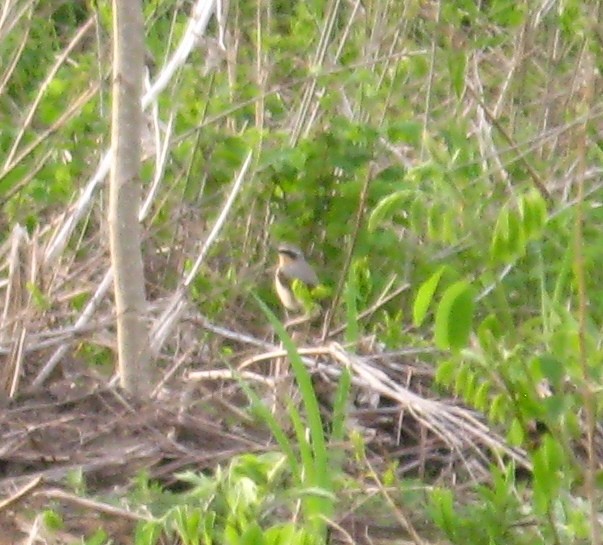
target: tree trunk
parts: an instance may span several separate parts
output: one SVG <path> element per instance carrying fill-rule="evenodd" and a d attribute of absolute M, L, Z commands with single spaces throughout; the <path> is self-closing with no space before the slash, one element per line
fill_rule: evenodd
<path fill-rule="evenodd" d="M 118 357 L 121 385 L 128 392 L 140 398 L 150 391 L 151 379 L 148 334 L 146 324 L 146 301 L 138 215 L 141 191 L 139 174 L 141 153 L 140 147 L 142 120 L 141 100 L 144 56 L 144 30 L 141 0 L 113 0 L 114 56 L 113 65 L 112 144 L 112 157 L 109 204 L 109 218 L 111 257 L 114 277 L 117 329 Z"/>

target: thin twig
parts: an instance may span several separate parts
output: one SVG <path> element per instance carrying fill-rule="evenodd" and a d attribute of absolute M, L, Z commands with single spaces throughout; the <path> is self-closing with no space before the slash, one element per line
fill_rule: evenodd
<path fill-rule="evenodd" d="M 467 84 L 467 88 L 471 94 L 478 103 L 480 107 L 483 111 L 489 123 L 491 123 L 497 130 L 508 144 L 510 146 L 515 146 L 516 144 L 499 121 L 490 111 L 480 98 L 478 94 L 470 84 Z M 517 158 L 524 166 L 530 175 L 534 184 L 542 196 L 547 201 L 548 205 L 553 203 L 552 197 L 549 192 L 544 183 L 529 161 L 522 155 Z"/>
<path fill-rule="evenodd" d="M 333 316 L 339 304 L 347 278 L 353 257 L 355 248 L 360 230 L 364 222 L 368 192 L 369 187 L 374 175 L 375 168 L 375 164 L 371 163 L 363 183 L 355 218 L 353 231 L 350 237 L 346 256 L 339 278 L 337 289 L 333 298 L 332 303 L 325 316 L 322 332 L 322 342 L 329 336 L 329 330 Z"/>
<path fill-rule="evenodd" d="M 49 498 L 67 501 L 75 505 L 109 515 L 118 517 L 137 522 L 154 522 L 158 520 L 153 517 L 136 513 L 108 504 L 87 498 L 84 498 L 57 488 L 38 491 L 34 496 L 43 496 Z"/>
<path fill-rule="evenodd" d="M 0 512 L 1 512 L 20 500 L 31 492 L 42 482 L 42 477 L 40 476 L 35 477 L 28 483 L 19 489 L 18 491 L 8 498 L 0 502 Z"/>
<path fill-rule="evenodd" d="M 154 324 L 150 334 L 151 353 L 157 355 L 185 308 L 185 302 L 188 288 L 196 277 L 209 250 L 221 232 L 235 199 L 239 193 L 251 162 L 253 154 L 251 149 L 247 155 L 221 211 L 190 270 L 179 287 L 169 301 L 163 313 Z"/>

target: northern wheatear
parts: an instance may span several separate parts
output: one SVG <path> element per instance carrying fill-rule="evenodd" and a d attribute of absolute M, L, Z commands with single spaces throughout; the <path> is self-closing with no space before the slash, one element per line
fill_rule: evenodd
<path fill-rule="evenodd" d="M 278 246 L 279 261 L 275 274 L 275 289 L 284 307 L 289 311 L 297 311 L 304 310 L 303 302 L 299 300 L 294 291 L 293 286 L 293 282 L 297 280 L 302 283 L 309 289 L 316 287 L 319 283 L 318 277 L 306 260 L 301 250 L 292 244 L 283 243 Z"/>

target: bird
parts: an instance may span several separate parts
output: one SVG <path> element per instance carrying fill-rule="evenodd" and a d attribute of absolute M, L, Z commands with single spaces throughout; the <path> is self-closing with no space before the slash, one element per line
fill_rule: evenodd
<path fill-rule="evenodd" d="M 281 243 L 278 247 L 278 264 L 276 269 L 274 281 L 277 294 L 282 304 L 287 311 L 299 311 L 304 310 L 303 302 L 299 300 L 294 291 L 292 283 L 296 280 L 303 283 L 309 290 L 319 285 L 319 280 L 315 272 L 306 260 L 303 253 L 297 246 L 287 243 Z"/>

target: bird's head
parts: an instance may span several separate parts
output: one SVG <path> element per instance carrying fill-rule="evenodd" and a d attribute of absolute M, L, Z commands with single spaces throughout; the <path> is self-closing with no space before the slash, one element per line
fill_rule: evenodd
<path fill-rule="evenodd" d="M 305 260 L 304 256 L 302 252 L 297 246 L 287 243 L 283 243 L 278 246 L 277 250 L 279 257 L 279 266 L 285 266 L 296 262 Z"/>

